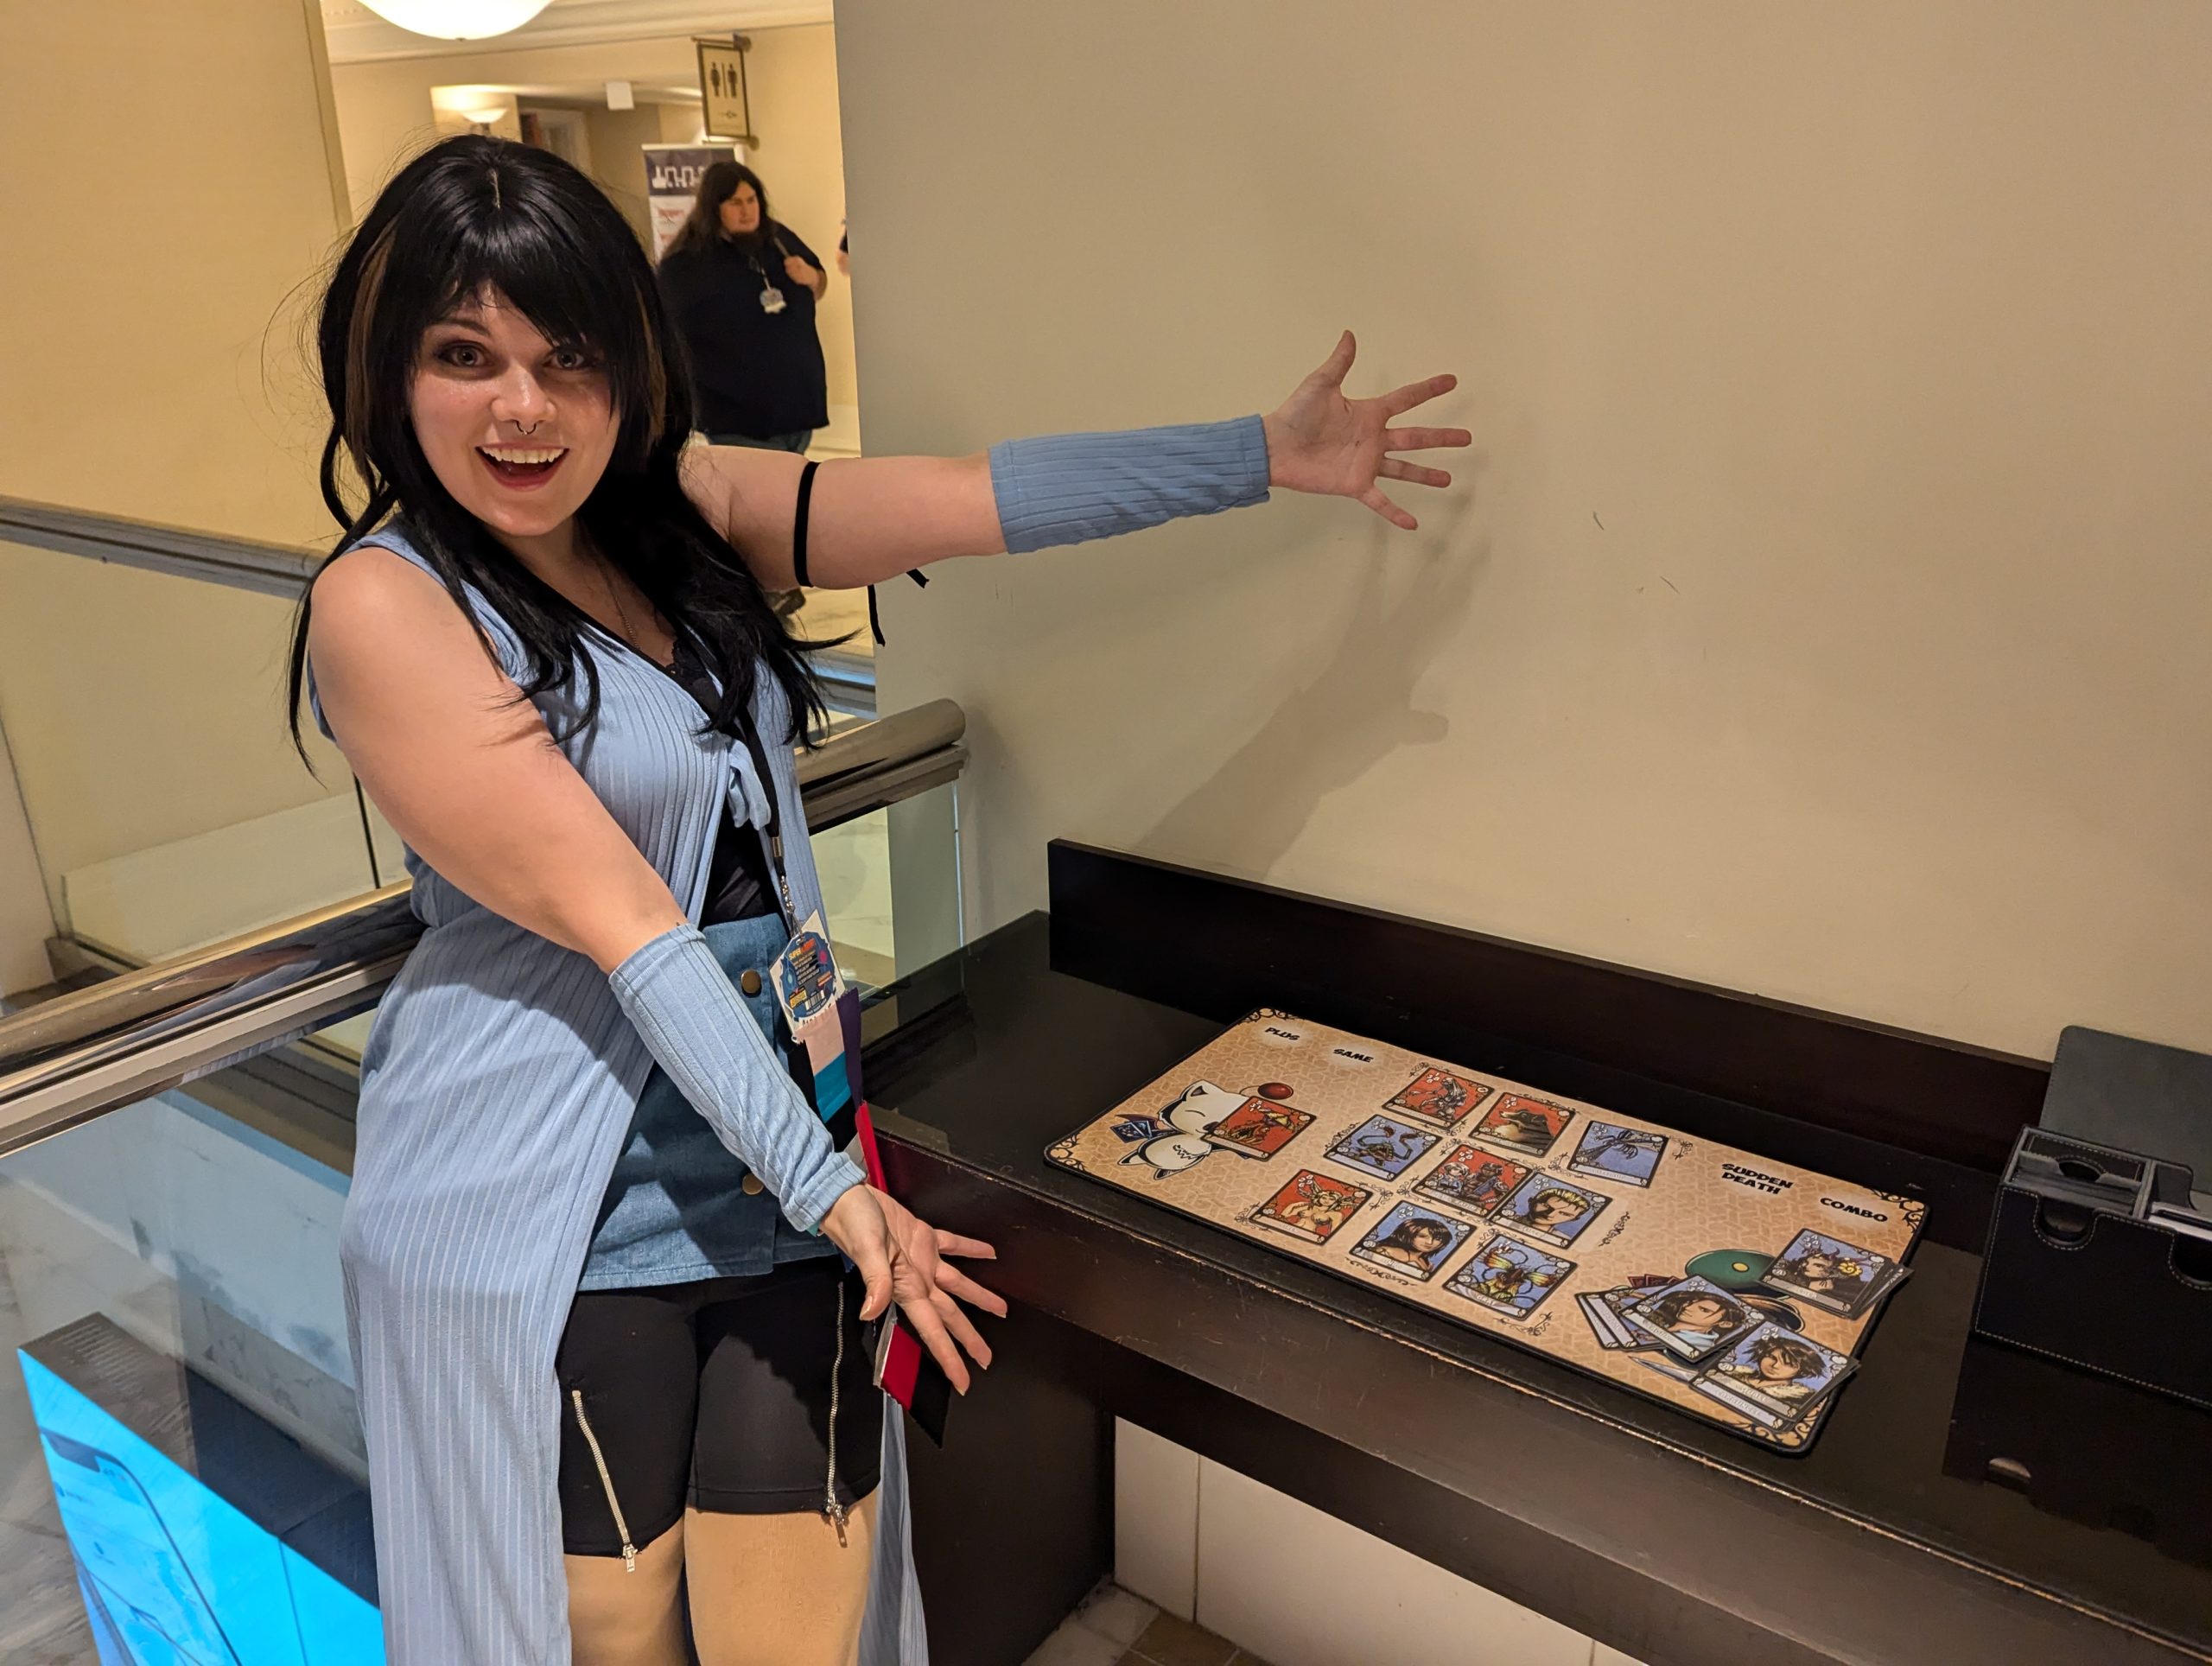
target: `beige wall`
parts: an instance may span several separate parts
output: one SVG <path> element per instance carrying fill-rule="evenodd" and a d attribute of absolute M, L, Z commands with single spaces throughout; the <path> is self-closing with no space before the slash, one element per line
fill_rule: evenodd
<path fill-rule="evenodd" d="M 835 41 L 830 24 L 753 29 L 747 77 L 758 143 L 747 156 L 770 187 L 772 207 L 830 264 L 831 287 L 818 313 L 832 405 L 856 405 L 851 309 L 847 286 L 832 259 L 845 207 Z M 397 167 L 439 134 L 431 116 L 430 89 L 436 86 L 553 86 L 624 79 L 641 83 L 696 82 L 696 56 L 690 35 L 615 43 L 499 50 L 336 67 L 333 75 L 349 188 L 357 218 Z M 697 136 L 697 113 L 664 105 L 657 132 L 592 118 L 593 174 L 636 224 L 642 224 L 643 161 L 636 146 L 645 142 L 689 143 Z"/>
<path fill-rule="evenodd" d="M 312 11 L 299 0 L 208 9 L 115 0 L 92 7 L 11 6 L 0 12 L 0 58 L 14 73 L 0 111 L 0 188 L 9 209 L 0 249 L 0 493 L 289 543 L 321 540 L 330 526 L 312 486 L 320 416 L 293 346 L 312 277 L 330 251 L 338 221 Z M 0 545 L 0 715 L 49 888 L 65 868 L 327 795 L 285 748 L 273 675 L 287 609 L 270 599 Z M 244 89 L 187 120 L 86 122 L 87 100 L 109 111 L 168 111 L 179 86 Z"/>
<path fill-rule="evenodd" d="M 925 593 L 885 591 L 887 706 L 948 694 L 969 708 L 976 759 L 963 813 L 974 925 L 1041 905 L 1044 842 L 1063 834 L 2044 1057 L 2068 1021 L 2212 1046 L 2212 232 L 2202 185 L 2212 175 L 2212 12 L 2191 0 L 1897 0 L 1815 10 L 1717 0 L 1602 4 L 1237 3 L 1182 9 L 842 0 L 839 26 L 872 449 L 959 451 L 1013 432 L 1230 415 L 1273 403 L 1348 324 L 1362 332 L 1362 390 L 1449 366 L 1465 382 L 1439 414 L 1475 431 L 1459 488 L 1399 537 L 1350 505 L 1298 499 L 1083 553 L 957 566 Z"/>

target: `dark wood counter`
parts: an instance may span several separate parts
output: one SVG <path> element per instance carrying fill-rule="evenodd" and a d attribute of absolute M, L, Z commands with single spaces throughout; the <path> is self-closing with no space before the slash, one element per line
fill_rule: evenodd
<path fill-rule="evenodd" d="M 917 1549 L 941 1657 L 969 1666 L 1017 1660 L 1110 1561 L 1110 1418 L 1123 1416 L 1650 1663 L 2212 1662 L 2212 1417 L 1970 1341 L 1967 1324 L 1993 1158 L 2041 1095 L 2038 1065 L 1073 847 L 1055 847 L 1053 914 L 1024 919 L 894 990 L 871 1019 L 867 1073 L 894 1184 L 925 1217 L 998 1243 L 995 1284 L 1019 1305 L 996 1337 L 1002 1362 L 955 1412 L 945 1451 L 914 1441 Z M 1812 1452 L 1789 1458 L 1045 1162 L 1044 1148 L 1263 1003 L 1929 1202 L 1929 1232 Z M 2002 1459 L 2042 1416 L 2070 1419 L 2070 1438 L 2037 1450 L 2032 1475 Z M 1204 928 L 1173 938 L 1162 910 Z"/>

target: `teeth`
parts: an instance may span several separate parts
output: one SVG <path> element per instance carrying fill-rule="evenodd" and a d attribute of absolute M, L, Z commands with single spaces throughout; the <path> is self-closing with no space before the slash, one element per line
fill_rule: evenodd
<path fill-rule="evenodd" d="M 549 464 L 556 461 L 564 455 L 565 448 L 537 448 L 499 447 L 479 447 L 480 451 L 495 461 L 522 465 Z"/>

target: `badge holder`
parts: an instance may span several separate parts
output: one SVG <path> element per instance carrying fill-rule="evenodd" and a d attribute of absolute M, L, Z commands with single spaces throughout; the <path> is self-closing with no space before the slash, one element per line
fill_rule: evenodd
<path fill-rule="evenodd" d="M 770 983 L 792 1034 L 806 1050 L 814 1074 L 817 1109 L 840 1143 L 857 1139 L 869 1184 L 887 1192 L 878 1144 L 859 1079 L 859 999 L 844 983 L 818 913 L 810 913 L 770 967 Z M 878 1386 L 906 1408 L 932 1442 L 942 1446 L 951 1394 L 951 1383 L 893 1306 L 882 1326 L 875 1353 L 874 1377 Z"/>

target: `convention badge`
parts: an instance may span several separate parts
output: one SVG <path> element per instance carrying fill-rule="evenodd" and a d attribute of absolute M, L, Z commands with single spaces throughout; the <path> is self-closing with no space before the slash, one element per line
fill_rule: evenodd
<path fill-rule="evenodd" d="M 770 965 L 770 979 L 779 1004 L 794 1036 L 804 1040 L 805 1029 L 835 1006 L 844 988 L 818 912 L 810 913 Z"/>
<path fill-rule="evenodd" d="M 788 303 L 783 293 L 772 283 L 763 288 L 758 298 L 763 313 L 772 315 L 777 315 L 785 310 Z"/>

